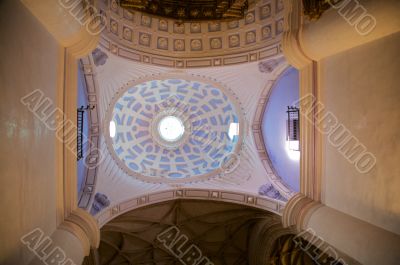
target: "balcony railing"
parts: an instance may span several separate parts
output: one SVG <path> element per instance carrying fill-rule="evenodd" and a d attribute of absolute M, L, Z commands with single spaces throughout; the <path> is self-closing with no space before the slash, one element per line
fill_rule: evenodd
<path fill-rule="evenodd" d="M 95 106 L 93 106 L 87 105 L 86 107 L 82 106 L 81 107 L 77 109 L 77 161 L 78 161 L 83 158 L 83 144 L 84 136 L 83 132 L 84 122 L 84 115 L 85 111 L 89 110 L 93 110 Z"/>

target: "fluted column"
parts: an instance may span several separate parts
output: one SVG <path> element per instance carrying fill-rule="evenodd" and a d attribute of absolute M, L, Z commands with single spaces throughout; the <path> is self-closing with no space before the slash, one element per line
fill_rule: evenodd
<path fill-rule="evenodd" d="M 400 259 L 400 254 L 399 250 L 400 242 L 400 236 L 373 225 L 349 215 L 336 210 L 320 203 L 316 202 L 301 194 L 298 194 L 288 201 L 282 218 L 284 227 L 295 227 L 298 232 L 303 234 L 305 238 L 312 243 L 318 241 L 318 244 L 325 243 L 344 253 L 348 256 L 362 264 L 369 265 L 383 264 L 388 265 L 396 265 Z M 347 259 L 339 254 L 337 258 Z M 302 232 L 307 231 L 307 233 Z"/>
<path fill-rule="evenodd" d="M 98 248 L 100 241 L 100 230 L 94 218 L 86 212 L 80 209 L 77 209 L 56 229 L 50 237 L 43 235 L 40 230 L 35 230 L 33 231 L 22 239 L 35 254 L 35 258 L 31 261 L 30 265 L 54 264 L 77 265 L 82 264 L 84 257 L 89 255 L 91 248 L 95 249 Z"/>

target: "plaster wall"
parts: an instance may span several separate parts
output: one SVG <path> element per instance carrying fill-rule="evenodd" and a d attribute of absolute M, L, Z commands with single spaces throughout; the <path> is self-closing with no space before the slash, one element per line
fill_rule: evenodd
<path fill-rule="evenodd" d="M 27 264 L 32 255 L 26 246 L 19 241 L 22 236 L 37 227 L 41 228 L 49 237 L 56 228 L 56 196 L 55 135 L 21 103 L 20 99 L 34 90 L 39 89 L 54 102 L 56 98 L 58 46 L 55 40 L 19 1 L 11 0 L 0 1 L 0 21 L 3 26 L 0 29 L 0 88 L 1 101 L 0 108 L 0 145 L 2 149 L 0 156 L 0 192 L 1 196 L 0 209 L 0 264 L 8 265 L 15 264 Z"/>
<path fill-rule="evenodd" d="M 400 31 L 400 2 L 396 0 L 386 0 L 382 1 L 372 0 L 347 0 L 341 2 L 335 0 L 330 2 L 339 2 L 336 8 L 331 8 L 325 12 L 317 21 L 310 21 L 305 18 L 301 41 L 302 47 L 308 56 L 314 60 L 319 60 L 346 50 L 390 35 Z"/>
<path fill-rule="evenodd" d="M 376 165 L 367 173 L 361 173 L 328 140 L 328 135 L 324 136 L 324 154 L 322 186 L 322 193 L 323 204 L 400 235 L 400 169 L 399 165 L 400 149 L 400 112 L 398 103 L 400 102 L 400 77 L 399 73 L 400 65 L 400 32 L 326 58 L 320 61 L 320 86 L 323 97 L 323 102 L 327 111 L 331 111 L 337 118 L 339 123 L 345 125 L 349 130 L 376 158 Z"/>

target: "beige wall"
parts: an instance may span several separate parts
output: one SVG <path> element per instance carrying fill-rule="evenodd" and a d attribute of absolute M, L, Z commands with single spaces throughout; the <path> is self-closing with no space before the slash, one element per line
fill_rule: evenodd
<path fill-rule="evenodd" d="M 390 231 L 400 234 L 400 90 L 400 32 L 386 37 L 326 58 L 321 61 L 321 86 L 325 105 L 351 132 L 355 136 L 376 156 L 377 160 L 376 166 L 367 174 L 362 174 L 357 171 L 355 166 L 347 161 L 330 143 L 325 142 L 324 172 L 322 188 L 323 192 L 323 201 L 326 205 Z"/>
<path fill-rule="evenodd" d="M 56 227 L 56 212 L 55 142 L 54 134 L 47 129 L 27 108 L 20 103 L 20 98 L 36 89 L 40 89 L 53 100 L 56 98 L 58 45 L 53 38 L 18 0 L 2 0 L 0 4 L 0 19 L 2 27 L 0 29 L 0 92 L 1 96 L 0 113 L 1 124 L 0 135 L 0 144 L 2 151 L 0 157 L 0 182 L 1 206 L 0 223 L 0 264 L 27 264 L 30 254 L 26 247 L 21 244 L 20 237 L 36 227 L 42 228 L 49 237 Z"/>

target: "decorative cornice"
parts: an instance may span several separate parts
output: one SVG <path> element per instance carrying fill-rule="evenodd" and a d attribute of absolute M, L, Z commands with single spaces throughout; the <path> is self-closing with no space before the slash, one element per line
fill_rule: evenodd
<path fill-rule="evenodd" d="M 220 201 L 234 203 L 248 206 L 274 213 L 280 216 L 282 213 L 285 206 L 285 202 L 280 201 L 253 194 L 249 194 L 240 192 L 214 189 L 199 189 L 194 188 L 190 189 L 172 189 L 149 194 L 142 195 L 114 205 L 104 210 L 97 215 L 95 217 L 100 227 L 101 227 L 118 216 L 126 212 L 149 205 L 166 201 L 182 199 L 189 199 Z"/>
<path fill-rule="evenodd" d="M 285 65 L 285 69 L 286 68 L 286 64 L 284 62 L 286 61 L 284 57 L 277 57 L 279 58 L 274 58 L 269 60 L 261 61 L 260 61 L 258 65 L 259 67 L 259 71 L 263 73 L 268 73 L 270 74 L 281 65 Z"/>
<path fill-rule="evenodd" d="M 92 150 L 85 158 L 85 180 L 78 199 L 78 207 L 90 210 L 90 203 L 93 199 L 97 182 L 97 175 L 99 163 L 102 158 L 97 151 L 100 149 L 101 124 L 98 107 L 98 96 L 97 94 L 98 86 L 96 78 L 96 68 L 94 64 L 94 60 L 91 55 L 81 58 L 81 64 L 86 84 L 86 91 L 88 103 L 90 106 L 94 106 L 94 108 L 88 111 L 88 117 L 89 129 L 88 142 L 89 146 L 88 150 Z"/>
<path fill-rule="evenodd" d="M 314 211 L 323 206 L 322 204 L 311 199 L 300 193 L 298 193 L 290 199 L 287 203 L 282 216 L 282 223 L 285 228 L 295 226 L 298 232 L 302 231 L 305 227 L 310 217 Z"/>

